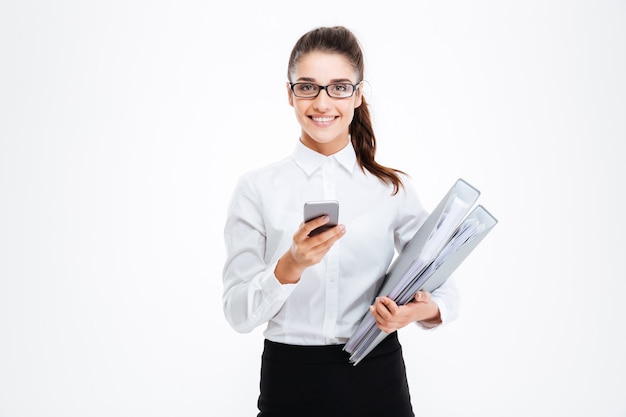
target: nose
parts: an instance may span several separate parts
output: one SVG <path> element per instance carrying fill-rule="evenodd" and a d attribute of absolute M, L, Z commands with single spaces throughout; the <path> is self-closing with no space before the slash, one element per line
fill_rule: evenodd
<path fill-rule="evenodd" d="M 321 111 L 329 109 L 331 107 L 331 103 L 333 99 L 329 96 L 328 92 L 326 89 L 327 87 L 323 89 L 327 91 L 321 91 L 318 95 L 314 100 L 313 106 L 317 111 Z"/>

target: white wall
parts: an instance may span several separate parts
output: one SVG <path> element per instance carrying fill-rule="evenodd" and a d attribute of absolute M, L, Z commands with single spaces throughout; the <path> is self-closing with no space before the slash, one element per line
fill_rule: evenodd
<path fill-rule="evenodd" d="M 225 323 L 221 308 L 222 227 L 230 193 L 239 174 L 289 154 L 299 133 L 284 87 L 288 54 L 299 35 L 318 25 L 344 24 L 354 30 L 365 46 L 369 98 L 379 141 L 379 161 L 407 171 L 415 178 L 425 204 L 431 209 L 456 178 L 463 177 L 482 191 L 481 201 L 501 222 L 456 273 L 464 296 L 460 320 L 434 333 L 402 331 L 413 398 L 419 416 L 626 416 L 626 352 L 623 251 L 626 123 L 626 3 L 619 1 L 418 1 L 407 7 L 380 1 L 263 2 L 139 1 L 102 2 L 10 0 L 0 3 L 0 417 L 219 416 L 254 416 L 262 338 L 261 329 L 245 336 L 236 333 Z"/>

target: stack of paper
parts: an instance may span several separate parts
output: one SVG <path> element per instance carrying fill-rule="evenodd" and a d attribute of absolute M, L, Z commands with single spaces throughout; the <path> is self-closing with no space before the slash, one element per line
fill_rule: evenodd
<path fill-rule="evenodd" d="M 444 283 L 461 263 L 495 225 L 497 221 L 482 205 L 472 208 L 480 195 L 479 191 L 460 178 L 453 186 L 402 251 L 389 269 L 377 296 L 385 295 L 392 299 L 400 306 L 412 301 L 416 292 L 420 290 L 432 292 Z M 350 360 L 355 366 L 388 335 L 377 327 L 374 317 L 368 311 L 355 332 L 345 345 L 344 350 L 351 354 Z"/>

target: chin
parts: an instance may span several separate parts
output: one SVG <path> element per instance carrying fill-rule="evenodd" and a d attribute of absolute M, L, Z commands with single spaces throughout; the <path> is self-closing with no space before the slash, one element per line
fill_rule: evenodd
<path fill-rule="evenodd" d="M 339 134 L 331 134 L 328 132 L 323 132 L 322 134 L 314 135 L 309 135 L 310 138 L 315 142 L 321 144 L 330 144 L 340 142 L 343 140 L 343 135 Z"/>

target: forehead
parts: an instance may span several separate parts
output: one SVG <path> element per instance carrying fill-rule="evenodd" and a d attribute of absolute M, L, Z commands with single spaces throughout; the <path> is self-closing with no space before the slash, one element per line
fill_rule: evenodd
<path fill-rule="evenodd" d="M 292 75 L 294 81 L 305 79 L 311 81 L 316 81 L 322 83 L 330 82 L 334 80 L 349 80 L 356 83 L 357 73 L 347 57 L 343 54 L 318 51 L 314 51 L 300 57 Z"/>

